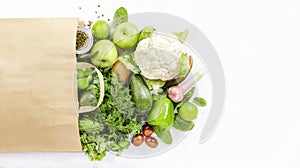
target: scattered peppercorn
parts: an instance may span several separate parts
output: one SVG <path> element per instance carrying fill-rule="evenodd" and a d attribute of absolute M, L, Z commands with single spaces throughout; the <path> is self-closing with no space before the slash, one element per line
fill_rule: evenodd
<path fill-rule="evenodd" d="M 94 23 L 92 21 L 88 21 L 87 27 L 88 25 L 89 27 Z"/>

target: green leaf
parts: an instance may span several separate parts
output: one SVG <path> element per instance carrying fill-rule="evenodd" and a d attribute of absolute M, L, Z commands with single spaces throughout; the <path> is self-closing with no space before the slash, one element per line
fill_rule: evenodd
<path fill-rule="evenodd" d="M 120 24 L 128 21 L 128 15 L 127 10 L 123 7 L 119 7 L 121 8 L 118 8 L 114 14 L 113 21 L 113 27 L 115 28 Z"/>
<path fill-rule="evenodd" d="M 195 97 L 193 101 L 196 105 L 201 106 L 203 107 L 207 105 L 207 103 L 205 99 L 200 97 Z"/>
<path fill-rule="evenodd" d="M 195 124 L 191 121 L 187 121 L 183 119 L 180 115 L 176 114 L 175 117 L 173 127 L 176 129 L 183 131 L 188 131 L 193 129 L 194 125 Z"/>
<path fill-rule="evenodd" d="M 180 69 L 178 76 L 178 77 L 182 77 L 182 78 L 186 77 L 186 76 L 188 73 L 190 69 L 190 66 L 189 59 L 186 53 L 184 53 L 180 56 L 179 61 L 179 69 L 180 67 L 179 71 Z"/>
<path fill-rule="evenodd" d="M 134 73 L 136 74 L 140 74 L 141 71 L 140 70 L 134 61 L 132 56 L 130 55 L 126 55 L 122 57 L 119 57 L 118 60 L 122 62 L 125 66 L 126 68 L 130 70 Z"/>
<path fill-rule="evenodd" d="M 84 119 L 79 120 L 79 129 L 85 131 L 83 130 L 87 130 L 93 127 L 93 121 L 87 118 L 82 118 Z"/>
<path fill-rule="evenodd" d="M 87 78 L 92 75 L 94 75 L 92 74 L 96 72 L 91 68 L 84 68 L 82 69 L 77 69 L 77 78 L 82 78 L 86 77 Z"/>
<path fill-rule="evenodd" d="M 79 102 L 80 106 L 96 106 L 97 104 L 97 102 L 96 95 L 90 91 L 83 91 L 80 95 Z"/>
<path fill-rule="evenodd" d="M 139 134 L 141 131 L 141 122 L 136 120 L 137 113 L 135 113 L 134 103 L 132 102 L 129 88 L 122 83 L 119 82 L 116 74 L 112 73 L 110 69 L 100 69 L 104 78 L 104 82 L 105 94 L 103 102 L 96 110 L 92 112 L 79 115 L 80 137 L 81 142 L 82 146 L 82 151 L 87 154 L 90 158 L 90 160 L 102 160 L 105 156 L 107 151 L 113 151 L 117 155 L 119 155 L 125 150 L 129 147 L 130 143 L 128 140 L 128 138 L 131 133 L 135 134 Z M 91 88 L 87 90 L 94 90 L 94 88 Z M 99 83 L 95 81 L 91 83 Z M 81 120 L 85 120 L 82 123 Z M 86 129 L 81 128 L 85 127 Z"/>
<path fill-rule="evenodd" d="M 155 134 L 160 138 L 160 140 L 167 144 L 172 144 L 172 136 L 169 130 L 170 129 L 164 130 L 157 126 L 155 126 L 154 129 Z"/>
<path fill-rule="evenodd" d="M 182 32 L 173 32 L 174 35 L 177 36 L 178 40 L 182 43 L 184 43 L 184 42 L 186 39 L 189 33 L 189 30 L 187 29 Z"/>
<path fill-rule="evenodd" d="M 152 34 L 156 29 L 150 26 L 145 26 L 147 27 L 144 27 L 140 34 L 139 38 L 139 42 L 140 41 L 146 38 L 151 37 Z"/>
<path fill-rule="evenodd" d="M 157 90 L 161 88 L 165 85 L 166 82 L 165 81 L 157 80 L 153 80 L 145 78 L 144 79 L 144 80 L 150 91 L 151 90 Z"/>

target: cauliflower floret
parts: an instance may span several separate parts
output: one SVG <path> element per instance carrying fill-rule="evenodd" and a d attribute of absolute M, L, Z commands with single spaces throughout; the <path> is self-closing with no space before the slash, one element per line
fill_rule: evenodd
<path fill-rule="evenodd" d="M 170 80 L 174 78 L 178 75 L 180 70 L 179 65 L 180 57 L 184 52 L 183 46 L 178 40 L 165 36 L 156 34 L 152 34 L 151 38 L 146 38 L 138 43 L 138 45 L 134 53 L 133 57 L 135 62 L 138 66 L 141 71 L 142 75 L 149 79 L 157 79 L 165 81 Z"/>

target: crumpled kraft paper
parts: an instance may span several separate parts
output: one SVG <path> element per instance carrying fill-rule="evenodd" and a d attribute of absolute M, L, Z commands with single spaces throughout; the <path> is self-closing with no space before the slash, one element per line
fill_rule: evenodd
<path fill-rule="evenodd" d="M 73 78 L 76 70 L 75 47 L 75 42 L 78 19 L 74 18 L 31 18 L 26 19 L 0 19 L 0 133 L 0 152 L 24 152 L 81 151 L 81 147 L 78 128 L 78 114 L 75 109 L 75 103 L 73 89 Z"/>

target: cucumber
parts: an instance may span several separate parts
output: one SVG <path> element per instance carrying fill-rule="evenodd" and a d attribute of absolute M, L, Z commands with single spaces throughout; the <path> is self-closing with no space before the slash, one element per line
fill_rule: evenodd
<path fill-rule="evenodd" d="M 137 111 L 138 112 L 142 113 L 146 113 L 150 111 L 152 107 L 152 96 L 149 89 L 148 88 L 140 75 L 133 75 L 130 82 L 130 87 L 132 98 L 135 104 L 135 108 Z"/>

